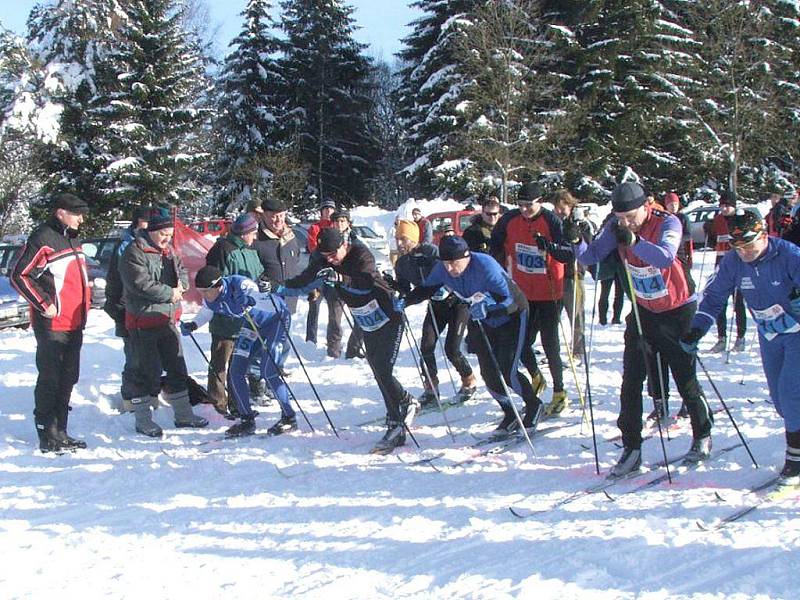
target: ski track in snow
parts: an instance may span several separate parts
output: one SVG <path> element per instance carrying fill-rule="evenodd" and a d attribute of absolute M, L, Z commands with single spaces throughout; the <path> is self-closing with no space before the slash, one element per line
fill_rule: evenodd
<path fill-rule="evenodd" d="M 418 453 L 410 439 L 398 456 L 377 457 L 366 453 L 382 433 L 382 425 L 355 426 L 383 413 L 383 404 L 366 361 L 331 360 L 324 356 L 325 309 L 321 313 L 319 349 L 303 341 L 306 303 L 300 303 L 292 334 L 342 439 L 334 437 L 294 357 L 289 360 L 291 385 L 317 431 L 312 434 L 300 417 L 301 431 L 278 438 L 259 437 L 197 445 L 219 437 L 228 424 L 207 405 L 196 409 L 212 422 L 206 430 L 175 430 L 170 409 L 162 406 L 154 417 L 166 429 L 163 441 L 135 435 L 132 415 L 119 415 L 115 407 L 123 356 L 110 319 L 100 311 L 91 311 L 82 354 L 81 379 L 73 394 L 70 432 L 85 439 L 91 448 L 73 455 L 43 457 L 37 450 L 32 414 L 35 347 L 32 331 L 0 331 L 0 473 L 0 539 L 5 564 L 0 573 L 0 598 L 41 598 L 48 594 L 100 598 L 326 598 L 796 598 L 796 569 L 800 532 L 796 500 L 763 507 L 720 531 L 699 532 L 696 520 L 711 522 L 747 502 L 745 490 L 783 464 L 783 425 L 769 402 L 750 320 L 746 353 L 703 357 L 762 467 L 755 471 L 743 447 L 667 483 L 637 493 L 623 494 L 661 471 L 609 488 L 609 495 L 593 494 L 521 522 L 507 508 L 544 509 L 571 493 L 597 483 L 591 441 L 589 428 L 581 428 L 572 373 L 563 373 L 573 407 L 560 418 L 565 426 L 535 438 L 535 457 L 525 443 L 505 452 L 455 464 L 475 454 L 473 434 L 487 433 L 500 412 L 481 386 L 478 398 L 447 411 L 457 440 L 453 443 L 438 412 L 421 416 L 412 428 L 423 449 Z M 596 327 L 591 384 L 602 473 L 612 465 L 621 450 L 602 439 L 615 437 L 623 326 Z M 404 339 L 395 374 L 412 393 L 421 394 L 419 378 Z M 713 445 L 719 449 L 736 442 L 736 435 L 725 413 L 717 414 Z M 666 443 L 670 456 L 684 452 L 691 443 L 688 423 Z M 204 361 L 190 343 L 183 347 L 191 373 L 204 384 Z M 643 445 L 645 463 L 662 459 L 656 437 Z M 278 416 L 278 408 L 260 409 L 258 424 L 262 433 Z M 447 372 L 439 357 L 442 396 L 452 395 Z M 408 310 L 418 335 L 425 307 Z M 699 377 L 713 408 L 720 405 L 702 372 Z M 404 464 L 445 450 L 435 464 Z M 206 350 L 211 338 L 205 329 L 196 335 Z M 671 411 L 681 404 L 672 383 Z M 712 331 L 700 347 L 707 349 L 716 340 Z M 587 297 L 592 299 L 593 285 L 587 278 Z M 703 253 L 695 255 L 698 275 Z"/>

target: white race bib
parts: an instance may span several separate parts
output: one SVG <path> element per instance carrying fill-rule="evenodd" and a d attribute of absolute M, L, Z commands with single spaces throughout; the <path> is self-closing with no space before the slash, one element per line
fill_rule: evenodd
<path fill-rule="evenodd" d="M 389 321 L 389 319 L 378 303 L 375 298 L 365 305 L 357 308 L 351 308 L 354 319 L 362 330 L 370 332 L 375 331 Z"/>
<path fill-rule="evenodd" d="M 800 326 L 792 316 L 786 313 L 781 305 L 776 304 L 766 309 L 758 310 L 753 309 L 752 313 L 762 333 L 767 340 L 773 340 L 778 334 L 793 333 L 800 331 Z"/>
<path fill-rule="evenodd" d="M 660 269 L 652 266 L 648 266 L 640 267 L 629 265 L 634 289 L 636 296 L 644 300 L 652 300 L 664 297 L 668 295 L 667 287 Z"/>
<path fill-rule="evenodd" d="M 517 269 L 521 272 L 529 274 L 547 274 L 546 263 L 546 256 L 539 250 L 538 246 L 533 246 L 520 243 L 516 243 L 515 246 Z"/>

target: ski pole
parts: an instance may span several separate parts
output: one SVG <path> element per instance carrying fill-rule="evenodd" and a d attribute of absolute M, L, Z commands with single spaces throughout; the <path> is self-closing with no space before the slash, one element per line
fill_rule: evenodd
<path fill-rule="evenodd" d="M 264 341 L 254 321 L 249 313 L 249 311 L 245 310 L 244 315 L 250 326 L 256 335 L 262 347 L 263 354 L 267 354 L 275 369 L 277 375 L 286 387 L 288 392 L 291 396 L 301 413 L 312 432 L 315 431 L 303 409 L 288 383 L 281 373 L 278 365 L 269 348 Z"/>
<path fill-rule="evenodd" d="M 737 433 L 753 463 L 756 469 L 759 467 L 751 451 L 749 446 L 739 428 L 727 405 L 705 366 L 699 356 L 695 355 L 697 362 L 701 367 L 705 374 L 711 386 L 721 403 L 727 415 L 731 421 Z"/>
<path fill-rule="evenodd" d="M 649 345 L 643 334 L 643 330 L 637 304 L 633 282 L 627 258 L 623 258 L 623 264 L 630 293 L 631 302 L 636 324 L 638 334 L 641 341 L 641 350 L 647 377 L 652 381 L 651 365 L 648 356 L 647 347 Z M 671 475 L 664 440 L 663 432 L 660 419 L 656 419 L 664 459 L 664 463 L 669 483 L 672 483 Z M 657 412 L 657 407 L 654 401 L 654 408 Z"/>
<path fill-rule="evenodd" d="M 656 352 L 656 367 L 658 371 L 658 381 L 659 383 L 661 400 L 663 404 L 664 416 L 666 418 L 668 414 L 667 395 L 667 391 L 665 387 L 665 377 L 664 366 L 662 361 L 660 352 Z M 656 405 L 656 418 L 660 420 L 661 416 L 658 411 L 658 407 Z M 669 428 L 667 428 L 667 440 L 671 442 Z"/>
<path fill-rule="evenodd" d="M 213 373 L 217 380 L 224 389 L 227 388 L 221 377 L 216 369 L 211 363 L 209 359 L 204 352 L 194 336 L 190 331 L 189 336 L 193 342 L 197 349 L 204 359 L 208 365 L 210 371 Z"/>
<path fill-rule="evenodd" d="M 587 349 L 584 362 L 586 381 L 585 385 L 589 410 L 590 421 L 592 433 L 593 447 L 596 469 L 596 474 L 600 474 L 599 460 L 594 418 L 593 415 L 593 407 L 589 373 L 590 369 L 589 364 L 591 356 L 593 335 L 590 333 L 590 343 Z M 593 295 L 593 301 L 591 331 L 593 334 L 597 299 L 597 288 L 599 283 L 596 279 Z"/>
<path fill-rule="evenodd" d="M 726 340 L 726 356 L 725 365 L 730 364 L 730 359 L 733 343 L 732 333 L 734 324 L 737 320 L 737 312 L 736 308 L 738 288 L 734 288 L 731 300 L 733 316 L 730 320 L 728 330 L 728 334 Z"/>
<path fill-rule="evenodd" d="M 427 307 L 428 314 L 430 317 L 434 330 L 443 360 L 445 364 L 454 394 L 457 395 L 457 391 L 454 378 L 450 366 L 449 360 L 445 351 L 444 345 L 441 339 L 441 332 L 433 308 L 432 301 L 429 301 Z"/>
<path fill-rule="evenodd" d="M 703 258 L 701 262 L 701 267 L 697 285 L 697 289 L 701 291 L 703 290 L 703 275 L 705 267 L 707 257 L 709 237 L 709 233 L 706 232 L 703 249 Z"/>
<path fill-rule="evenodd" d="M 386 392 L 379 379 L 378 378 L 372 363 L 367 354 L 364 338 L 362 337 L 360 343 L 376 382 L 382 395 L 386 398 L 390 397 Z M 343 303 L 343 313 L 352 331 L 355 327 L 350 314 L 349 306 L 345 303 Z M 406 423 L 402 420 L 403 427 L 410 437 L 418 449 L 420 449 L 420 445 Z M 400 326 L 402 329 L 403 325 L 401 320 Z M 402 336 L 402 332 L 398 332 L 398 335 Z"/>
<path fill-rule="evenodd" d="M 411 341 L 413 341 L 412 352 L 413 357 L 413 348 L 417 347 L 417 352 L 420 356 L 420 362 L 422 367 L 429 382 L 432 381 L 429 370 L 427 365 L 422 357 L 419 347 L 411 329 L 407 315 L 404 309 L 402 311 L 406 333 L 408 343 L 411 347 Z M 442 405 L 438 388 L 434 388 L 434 396 L 445 423 L 447 429 L 454 443 L 457 442 L 455 438 L 445 411 Z"/>
<path fill-rule="evenodd" d="M 493 365 L 497 372 L 505 395 L 509 402 L 522 432 L 528 444 L 535 456 L 535 451 L 531 439 L 528 434 L 521 417 L 512 399 L 503 374 L 484 328 L 482 321 L 476 320 L 477 325 L 482 335 L 483 340 Z M 520 334 L 524 336 L 524 329 Z"/>
<path fill-rule="evenodd" d="M 340 437 L 317 391 L 316 387 L 311 380 L 304 362 L 291 337 L 289 329 L 283 319 L 271 292 L 268 295 L 275 311 L 279 318 L 282 327 L 288 341 L 300 365 L 316 399 L 320 406 L 328 422 L 337 438 Z"/>

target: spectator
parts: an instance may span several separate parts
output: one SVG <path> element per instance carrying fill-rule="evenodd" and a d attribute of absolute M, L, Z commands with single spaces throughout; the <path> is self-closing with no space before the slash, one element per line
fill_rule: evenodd
<path fill-rule="evenodd" d="M 331 216 L 337 207 L 331 199 L 323 199 L 320 205 L 320 218 L 316 223 L 312 224 L 308 231 L 307 249 L 310 254 L 316 250 L 318 242 L 318 237 L 322 230 L 332 226 Z M 308 298 L 309 305 L 308 309 L 306 329 L 306 341 L 317 344 L 317 337 L 319 308 L 322 296 L 320 290 L 316 289 L 309 293 Z"/>
<path fill-rule="evenodd" d="M 64 452 L 86 447 L 85 442 L 71 437 L 67 432 L 69 405 L 72 389 L 79 378 L 80 354 L 82 343 L 82 335 L 90 305 L 90 293 L 85 258 L 78 237 L 78 230 L 90 208 L 83 200 L 67 193 L 54 196 L 51 217 L 31 233 L 13 270 L 10 281 L 30 304 L 32 325 L 37 345 L 36 360 L 38 376 L 34 392 L 34 420 L 41 452 Z"/>
<path fill-rule="evenodd" d="M 123 285 L 126 316 L 125 326 L 129 331 L 133 366 L 131 377 L 130 395 L 123 396 L 123 402 L 135 413 L 135 431 L 150 437 L 162 437 L 162 428 L 152 420 L 151 406 L 157 405 L 158 395 L 162 388 L 161 373 L 166 370 L 164 398 L 173 408 L 175 427 L 206 427 L 209 421 L 194 414 L 191 407 L 187 387 L 188 376 L 179 334 L 175 324 L 181 313 L 181 296 L 188 286 L 188 274 L 181 261 L 170 245 L 174 231 L 172 215 L 165 209 L 158 209 L 151 213 L 147 230 L 129 244 L 120 261 L 120 274 Z"/>
<path fill-rule="evenodd" d="M 417 224 L 420 230 L 420 243 L 425 244 L 433 244 L 433 232 L 432 225 L 428 219 L 423 216 L 421 211 L 418 207 L 412 210 L 412 218 Z"/>
<path fill-rule="evenodd" d="M 501 213 L 499 200 L 496 196 L 491 196 L 483 202 L 481 213 L 472 218 L 470 226 L 464 231 L 463 238 L 467 243 L 471 252 L 475 252 L 490 253 L 490 243 L 492 230 L 497 223 Z"/>

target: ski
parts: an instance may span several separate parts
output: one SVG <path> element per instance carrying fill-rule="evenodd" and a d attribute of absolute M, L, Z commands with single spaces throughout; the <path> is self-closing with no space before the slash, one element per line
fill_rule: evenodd
<path fill-rule="evenodd" d="M 520 519 L 526 519 L 532 516 L 549 512 L 559 508 L 579 499 L 599 492 L 603 492 L 608 489 L 622 482 L 634 480 L 652 473 L 665 466 L 664 460 L 662 460 L 645 469 L 632 472 L 620 477 L 612 478 L 608 477 L 601 481 L 593 485 L 583 489 L 578 490 L 557 501 L 544 509 L 532 510 L 514 506 L 509 507 L 510 512 L 516 517 Z M 668 462 L 670 465 L 683 460 L 683 455 L 671 458 Z"/>
<path fill-rule="evenodd" d="M 747 490 L 746 495 L 756 495 L 755 499 L 748 504 L 715 521 L 708 523 L 701 520 L 696 521 L 697 527 L 703 531 L 713 531 L 721 529 L 729 524 L 737 521 L 753 512 L 765 504 L 779 502 L 793 497 L 800 493 L 800 485 L 782 485 L 782 479 L 779 475 L 775 475 L 763 482 Z"/>
<path fill-rule="evenodd" d="M 443 410 L 462 405 L 466 403 L 468 399 L 461 400 L 459 395 L 454 397 L 445 399 L 441 399 L 440 403 Z M 432 402 L 434 403 L 422 406 L 417 413 L 415 418 L 418 418 L 427 414 L 439 412 L 439 404 Z M 363 427 L 381 424 L 385 421 L 385 416 L 358 423 L 357 422 L 356 427 Z"/>
<path fill-rule="evenodd" d="M 708 459 L 695 463 L 683 461 L 677 466 L 675 470 L 671 471 L 670 476 L 674 477 L 688 473 L 695 470 L 699 467 L 715 460 L 725 454 L 743 446 L 742 442 L 739 442 L 712 452 Z M 627 491 L 622 495 L 639 492 L 658 485 L 669 480 L 668 474 L 664 473 Z"/>

